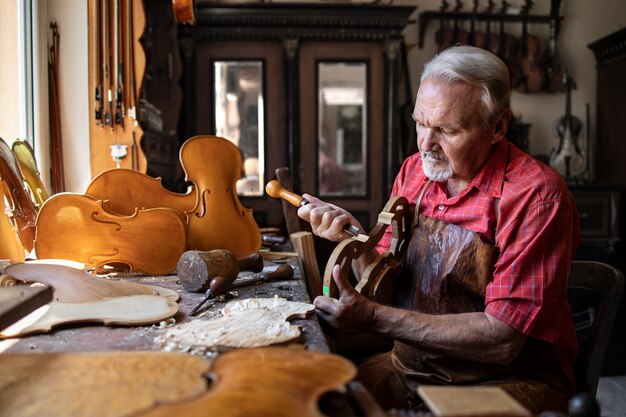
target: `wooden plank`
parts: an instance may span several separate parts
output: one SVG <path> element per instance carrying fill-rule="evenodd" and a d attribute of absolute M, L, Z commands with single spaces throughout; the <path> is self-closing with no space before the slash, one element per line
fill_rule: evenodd
<path fill-rule="evenodd" d="M 303 266 L 308 292 L 311 299 L 312 300 L 319 295 L 322 295 L 322 280 L 317 260 L 312 232 L 303 231 L 290 234 L 291 243 L 298 254 Z"/>
<path fill-rule="evenodd" d="M 53 294 L 52 288 L 48 286 L 38 286 L 32 287 L 23 285 L 13 286 L 0 288 L 0 331 L 42 306 L 50 302 Z"/>
<path fill-rule="evenodd" d="M 486 387 L 438 386 L 420 385 L 417 392 L 435 416 L 453 417 L 458 416 L 484 416 L 497 415 L 520 416 L 531 416 L 531 413 L 500 387 Z"/>

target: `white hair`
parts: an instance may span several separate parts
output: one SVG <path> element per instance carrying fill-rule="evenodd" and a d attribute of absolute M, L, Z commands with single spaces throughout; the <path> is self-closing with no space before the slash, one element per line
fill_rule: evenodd
<path fill-rule="evenodd" d="M 427 79 L 454 82 L 460 81 L 481 89 L 481 115 L 486 126 L 491 126 L 499 117 L 504 110 L 510 107 L 511 88 L 508 69 L 505 63 L 493 53 L 477 47 L 462 45 L 448 47 L 436 55 L 425 65 L 421 75 L 420 81 Z"/>

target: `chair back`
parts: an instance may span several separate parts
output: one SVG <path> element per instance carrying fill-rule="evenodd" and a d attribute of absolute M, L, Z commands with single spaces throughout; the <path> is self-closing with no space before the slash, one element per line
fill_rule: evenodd
<path fill-rule="evenodd" d="M 624 276 L 621 271 L 609 265 L 600 262 L 590 261 L 573 261 L 571 268 L 568 285 L 568 291 L 571 303 L 575 312 L 574 299 L 577 294 L 587 293 L 587 300 L 592 300 L 594 305 L 587 306 L 590 319 L 587 325 L 583 323 L 576 326 L 577 336 L 579 344 L 579 353 L 574 368 L 577 380 L 577 392 L 587 392 L 595 396 L 607 346 L 620 301 L 624 284 Z"/>

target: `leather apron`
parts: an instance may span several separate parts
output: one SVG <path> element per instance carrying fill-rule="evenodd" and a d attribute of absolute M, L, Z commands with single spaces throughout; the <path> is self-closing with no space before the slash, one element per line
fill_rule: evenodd
<path fill-rule="evenodd" d="M 509 365 L 502 365 L 449 358 L 398 341 L 394 342 L 393 351 L 371 357 L 360 366 L 358 379 L 362 381 L 385 408 L 410 408 L 420 402 L 416 389 L 419 384 L 440 385 L 499 385 L 534 413 L 547 410 L 567 410 L 568 393 L 566 380 L 550 344 L 533 338 L 528 338 L 518 357 Z M 428 314 L 455 314 L 484 311 L 486 288 L 492 280 L 496 261 L 499 254 L 499 249 L 483 241 L 472 231 L 420 214 L 419 206 L 430 181 L 421 190 L 417 203 L 412 235 L 406 254 L 405 271 L 399 279 L 394 304 L 400 308 L 419 311 Z M 495 199 L 494 209 L 497 217 L 499 200 Z"/>

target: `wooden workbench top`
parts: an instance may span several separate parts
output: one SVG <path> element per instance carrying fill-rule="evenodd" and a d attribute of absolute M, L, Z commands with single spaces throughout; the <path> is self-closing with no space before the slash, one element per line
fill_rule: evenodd
<path fill-rule="evenodd" d="M 91 325 L 71 325 L 58 328 L 50 333 L 0 341 L 0 352 L 75 352 L 161 350 L 162 346 L 154 340 L 165 332 L 166 326 L 153 325 L 133 327 Z M 288 262 L 294 269 L 294 276 L 292 280 L 258 284 L 237 288 L 237 299 L 281 297 L 289 301 L 311 303 L 300 268 L 295 257 L 287 260 L 265 261 L 265 268 L 270 271 L 282 263 Z M 178 284 L 176 275 L 154 276 L 131 274 L 118 274 L 117 276 L 130 281 L 163 287 L 176 291 L 180 295 L 178 312 L 173 318 L 176 323 L 185 323 L 194 320 L 208 320 L 225 305 L 221 301 L 200 310 L 198 317 L 190 317 L 189 313 L 202 298 L 204 294 L 187 292 Z M 304 319 L 295 319 L 290 322 L 301 327 L 302 333 L 298 341 L 291 342 L 303 344 L 309 351 L 330 352 L 315 313 Z M 242 278 L 253 273 L 243 270 L 238 277 Z"/>

